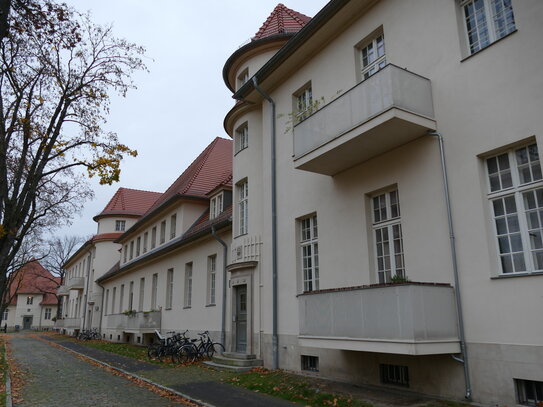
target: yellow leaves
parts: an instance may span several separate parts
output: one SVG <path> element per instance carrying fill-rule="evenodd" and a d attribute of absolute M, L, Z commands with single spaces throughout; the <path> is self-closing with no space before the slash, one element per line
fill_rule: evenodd
<path fill-rule="evenodd" d="M 124 157 L 125 154 L 133 157 L 137 157 L 137 151 L 131 149 L 125 145 L 121 144 L 114 144 L 114 145 L 104 148 L 101 155 L 97 153 L 93 161 L 89 163 L 87 168 L 89 177 L 92 178 L 95 174 L 100 178 L 99 183 L 102 185 L 106 184 L 110 185 L 119 180 L 120 172 L 120 162 Z M 94 143 L 93 148 L 98 146 Z"/>
<path fill-rule="evenodd" d="M 4 225 L 0 225 L 0 239 L 4 237 L 7 234 L 5 230 Z"/>

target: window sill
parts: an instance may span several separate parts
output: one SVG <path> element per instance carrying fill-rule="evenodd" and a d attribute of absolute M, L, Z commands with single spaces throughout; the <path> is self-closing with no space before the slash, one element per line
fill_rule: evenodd
<path fill-rule="evenodd" d="M 184 306 L 183 309 L 189 309 L 192 307 L 190 306 Z"/>
<path fill-rule="evenodd" d="M 166 311 L 171 310 L 172 310 L 172 307 L 166 307 L 165 309 Z"/>
<path fill-rule="evenodd" d="M 467 60 L 476 55 L 487 49 L 493 45 L 505 39 L 512 35 L 518 31 L 516 28 L 515 30 L 508 34 L 495 41 L 473 53 L 460 60 L 461 64 L 462 63 Z"/>
<path fill-rule="evenodd" d="M 236 238 L 237 238 L 248 235 L 248 232 L 244 232 L 246 233 L 239 234 L 233 237 Z"/>
<path fill-rule="evenodd" d="M 234 157 L 235 157 L 241 152 L 247 149 L 248 147 L 249 146 L 245 147 L 244 147 L 239 150 L 235 152 Z"/>
<path fill-rule="evenodd" d="M 214 307 L 217 305 L 215 304 L 208 304 L 204 307 Z"/>
<path fill-rule="evenodd" d="M 514 278 L 522 277 L 539 276 L 543 275 L 543 271 L 534 271 L 536 272 L 516 273 L 506 274 L 502 274 L 490 277 L 492 281 L 493 280 L 496 280 Z"/>

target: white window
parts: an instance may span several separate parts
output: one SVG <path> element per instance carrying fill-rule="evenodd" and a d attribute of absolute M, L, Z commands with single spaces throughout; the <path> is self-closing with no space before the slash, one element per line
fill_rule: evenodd
<path fill-rule="evenodd" d="M 133 300 L 134 292 L 133 294 L 134 288 L 134 283 L 132 280 L 129 285 L 129 289 L 128 304 L 128 310 L 131 311 L 133 310 Z"/>
<path fill-rule="evenodd" d="M 151 303 L 151 308 L 152 310 L 156 310 L 157 306 L 157 293 L 158 279 L 158 275 L 156 272 L 152 277 L 152 284 Z"/>
<path fill-rule="evenodd" d="M 129 259 L 131 260 L 133 259 L 134 251 L 134 241 L 131 241 L 130 244 L 130 254 Z"/>
<path fill-rule="evenodd" d="M 124 232 L 125 231 L 126 221 L 122 220 L 116 220 L 115 225 L 115 231 L 122 232 Z"/>
<path fill-rule="evenodd" d="M 157 235 L 157 230 L 156 226 L 152 228 L 151 245 L 151 249 L 154 249 L 156 247 Z"/>
<path fill-rule="evenodd" d="M 33 296 L 28 296 L 27 299 L 27 305 L 32 305 L 33 303 Z"/>
<path fill-rule="evenodd" d="M 2 320 L 7 321 L 8 319 L 8 317 L 9 309 L 7 308 L 3 311 L 2 316 Z"/>
<path fill-rule="evenodd" d="M 362 79 L 366 79 L 381 69 L 386 66 L 384 34 L 381 32 L 365 43 L 360 49 L 361 67 L 361 75 Z"/>
<path fill-rule="evenodd" d="M 185 279 L 184 284 L 185 282 L 184 291 L 184 307 L 187 308 L 191 307 L 192 299 L 192 270 L 193 266 L 192 261 L 191 263 L 187 263 L 185 266 Z"/>
<path fill-rule="evenodd" d="M 52 309 L 50 308 L 45 308 L 44 318 L 45 320 L 49 320 L 51 319 Z"/>
<path fill-rule="evenodd" d="M 115 312 L 115 308 L 116 292 L 117 288 L 115 286 L 113 289 L 112 295 L 111 312 L 113 315 Z"/>
<path fill-rule="evenodd" d="M 207 277 L 208 284 L 208 288 L 207 303 L 211 305 L 216 303 L 216 255 L 211 255 L 213 256 L 208 256 L 207 268 L 208 274 L 208 279 Z"/>
<path fill-rule="evenodd" d="M 300 220 L 300 241 L 302 269 L 303 287 L 303 291 L 311 291 L 319 289 L 319 265 L 317 215 L 313 215 Z"/>
<path fill-rule="evenodd" d="M 472 54 L 482 49 L 501 38 L 516 30 L 511 0 L 465 0 L 461 2 L 462 11 L 470 53 Z"/>
<path fill-rule="evenodd" d="M 211 199 L 210 204 L 210 219 L 213 219 L 217 217 L 223 210 L 223 196 L 222 192 Z"/>
<path fill-rule="evenodd" d="M 143 238 L 143 253 L 146 253 L 148 248 L 148 232 L 145 232 Z"/>
<path fill-rule="evenodd" d="M 124 284 L 122 284 L 120 288 L 120 292 L 119 307 L 119 312 L 123 312 L 124 294 Z"/>
<path fill-rule="evenodd" d="M 237 153 L 242 150 L 248 147 L 248 123 L 246 122 L 236 129 L 235 134 L 235 153 Z"/>
<path fill-rule="evenodd" d="M 165 304 L 166 309 L 170 309 L 172 308 L 173 296 L 173 278 L 174 270 L 172 269 L 168 269 L 167 272 L 166 293 L 166 306 Z"/>
<path fill-rule="evenodd" d="M 238 89 L 249 80 L 249 73 L 248 68 L 244 70 L 243 70 L 238 77 Z"/>
<path fill-rule="evenodd" d="M 140 255 L 141 243 L 141 237 L 138 237 L 136 243 L 136 257 Z"/>
<path fill-rule="evenodd" d="M 487 158 L 486 163 L 489 185 L 489 198 L 492 210 L 501 270 L 502 274 L 523 273 L 543 270 L 543 180 L 537 147 L 536 143 L 526 146 L 518 147 L 493 157 Z"/>
<path fill-rule="evenodd" d="M 105 295 L 105 297 L 104 312 L 106 316 L 108 313 L 109 298 L 109 294 L 110 290 L 108 289 L 107 288 Z"/>
<path fill-rule="evenodd" d="M 311 83 L 307 85 L 295 94 L 295 106 L 296 110 L 294 114 L 294 119 L 295 123 L 299 122 L 303 120 L 308 117 L 312 113 L 313 109 L 313 103 L 312 90 Z"/>
<path fill-rule="evenodd" d="M 170 239 L 172 239 L 176 237 L 176 230 L 177 218 L 176 214 L 173 214 L 170 219 Z"/>
<path fill-rule="evenodd" d="M 248 182 L 246 179 L 237 185 L 238 199 L 238 229 L 239 235 L 248 234 Z"/>
<path fill-rule="evenodd" d="M 375 246 L 375 254 L 377 273 L 379 283 L 386 283 L 391 282 L 393 278 L 406 278 L 400 212 L 400 207 L 398 190 L 397 189 L 371 197 L 372 198 L 373 226 L 372 224 Z"/>
<path fill-rule="evenodd" d="M 161 222 L 160 227 L 160 244 L 162 244 L 165 242 L 166 230 L 166 222 L 165 220 Z"/>
<path fill-rule="evenodd" d="M 123 253 L 124 257 L 124 259 L 123 259 L 125 263 L 127 262 L 128 248 L 128 246 L 126 245 L 124 245 Z"/>
<path fill-rule="evenodd" d="M 139 304 L 138 309 L 140 312 L 143 311 L 144 303 L 145 283 L 145 278 L 142 277 L 140 280 L 139 300 Z"/>

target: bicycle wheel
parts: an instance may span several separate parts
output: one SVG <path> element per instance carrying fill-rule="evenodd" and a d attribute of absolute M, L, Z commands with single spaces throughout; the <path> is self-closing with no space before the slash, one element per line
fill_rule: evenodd
<path fill-rule="evenodd" d="M 159 346 L 153 344 L 148 346 L 148 350 L 147 353 L 148 357 L 150 360 L 154 360 L 158 359 L 158 356 Z"/>
<path fill-rule="evenodd" d="M 216 343 L 208 344 L 206 351 L 207 357 L 212 358 L 214 354 L 219 354 L 219 355 L 225 352 L 225 348 L 221 343 L 215 342 Z"/>
<path fill-rule="evenodd" d="M 177 363 L 189 363 L 193 361 L 194 361 L 194 356 L 193 349 L 189 346 L 181 346 L 177 351 L 175 356 L 177 361 Z M 172 358 L 173 360 L 173 355 Z"/>

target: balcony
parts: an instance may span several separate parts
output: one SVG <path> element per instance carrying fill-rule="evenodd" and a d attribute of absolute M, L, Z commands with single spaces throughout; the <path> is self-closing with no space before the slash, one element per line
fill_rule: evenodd
<path fill-rule="evenodd" d="M 411 141 L 427 133 L 427 130 L 436 130 L 430 80 L 396 66 L 389 64 L 378 72 L 354 87 L 307 118 L 294 127 L 294 164 L 297 169 L 328 175 L 334 175 L 338 173 Z"/>
<path fill-rule="evenodd" d="M 68 286 L 66 285 L 62 285 L 57 288 L 57 295 L 60 296 L 68 296 L 69 294 L 69 290 L 70 290 Z"/>
<path fill-rule="evenodd" d="M 140 333 L 145 332 L 152 332 L 156 329 L 161 330 L 161 311 L 153 311 L 151 312 L 137 312 L 133 314 L 125 315 L 127 314 L 113 314 L 107 315 L 107 320 L 106 325 L 108 329 L 121 330 L 125 332 L 136 332 Z"/>
<path fill-rule="evenodd" d="M 63 319 L 59 319 L 55 322 L 54 327 L 57 328 L 64 328 L 79 329 L 81 326 L 81 318 L 65 318 Z"/>
<path fill-rule="evenodd" d="M 69 279 L 68 280 L 66 284 L 67 286 L 70 290 L 83 290 L 84 288 L 85 280 L 84 282 L 84 277 L 73 277 Z"/>
<path fill-rule="evenodd" d="M 414 355 L 423 355 L 456 353 L 460 351 L 454 292 L 452 286 L 427 283 L 406 283 L 383 286 L 381 285 L 333 290 L 323 290 L 311 293 L 306 293 L 299 296 L 300 331 L 299 340 L 301 346 L 360 351 Z"/>

